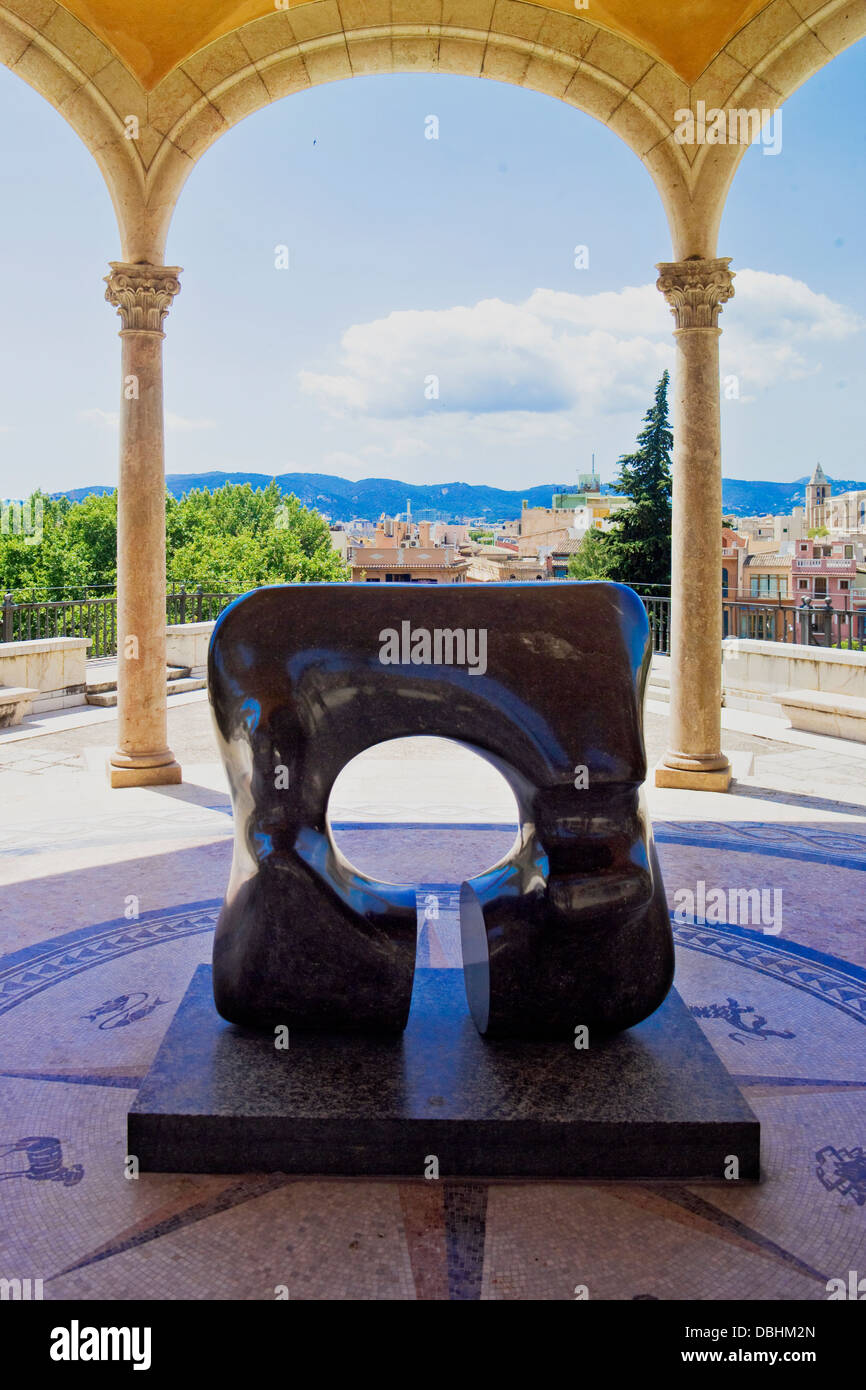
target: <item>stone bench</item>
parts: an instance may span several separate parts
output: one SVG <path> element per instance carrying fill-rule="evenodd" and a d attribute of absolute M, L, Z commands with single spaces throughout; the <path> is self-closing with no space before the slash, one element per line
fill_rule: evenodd
<path fill-rule="evenodd" d="M 837 693 L 824 692 L 813 690 L 794 690 L 780 693 L 779 699 L 784 713 L 794 728 L 860 742 L 866 742 L 866 698 Z"/>
<path fill-rule="evenodd" d="M 20 724 L 24 716 L 30 712 L 30 706 L 33 700 L 39 696 L 39 690 L 26 687 L 10 687 L 0 686 L 0 729 Z"/>

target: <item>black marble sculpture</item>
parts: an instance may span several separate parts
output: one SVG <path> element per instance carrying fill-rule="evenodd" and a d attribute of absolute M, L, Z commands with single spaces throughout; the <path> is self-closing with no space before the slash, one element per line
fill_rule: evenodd
<path fill-rule="evenodd" d="M 651 654 L 646 613 L 632 590 L 615 584 L 558 583 L 439 587 L 402 584 L 297 585 L 259 589 L 231 604 L 216 624 L 209 652 L 209 692 L 234 806 L 235 840 L 232 872 L 215 939 L 213 980 L 217 1008 L 224 1018 L 253 1029 L 400 1031 L 407 1022 L 415 966 L 416 901 L 413 889 L 374 881 L 352 866 L 335 846 L 327 821 L 328 794 L 343 767 L 365 749 L 399 736 L 434 735 L 462 742 L 497 766 L 516 794 L 520 828 L 509 856 L 461 889 L 461 925 L 466 991 L 475 1026 L 486 1036 L 571 1036 L 579 1026 L 615 1032 L 640 1022 L 660 1005 L 672 984 L 673 944 L 665 893 L 640 788 L 646 774 L 641 708 Z"/>

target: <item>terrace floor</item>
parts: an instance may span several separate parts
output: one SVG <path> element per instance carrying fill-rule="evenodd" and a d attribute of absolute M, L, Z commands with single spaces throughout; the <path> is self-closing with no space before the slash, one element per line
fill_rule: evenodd
<path fill-rule="evenodd" d="M 694 886 L 781 889 L 783 914 L 779 935 L 735 924 L 676 923 L 678 989 L 763 1124 L 763 1181 L 755 1186 L 535 1182 L 316 1180 L 275 1175 L 199 1176 L 142 1173 L 135 1182 L 124 1177 L 126 1111 L 198 964 L 209 959 L 211 933 L 229 872 L 231 820 L 203 693 L 170 699 L 169 737 L 187 778 L 183 787 L 108 791 L 103 764 L 116 730 L 112 710 L 65 711 L 0 735 L 0 1109 L 0 1174 L 5 1212 L 0 1233 L 0 1275 L 45 1279 L 45 1298 L 272 1299 L 279 1284 L 294 1298 L 571 1299 L 579 1283 L 600 1299 L 825 1299 L 827 1281 L 866 1268 L 866 748 L 790 731 L 781 722 L 725 710 L 725 745 L 739 778 L 728 796 L 647 788 L 668 894 Z M 455 885 L 494 862 L 510 845 L 510 804 L 497 775 L 455 745 L 419 740 L 374 751 L 343 774 L 331 806 L 338 839 L 353 862 L 380 877 L 419 885 L 419 965 L 460 967 Z M 647 741 L 651 765 L 666 744 L 666 707 L 648 704 Z"/>

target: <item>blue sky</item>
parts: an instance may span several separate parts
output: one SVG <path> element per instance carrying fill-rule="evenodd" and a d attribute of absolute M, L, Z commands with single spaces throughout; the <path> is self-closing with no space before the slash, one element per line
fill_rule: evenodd
<path fill-rule="evenodd" d="M 200 162 L 181 195 L 166 258 L 184 267 L 183 288 L 166 325 L 167 470 L 306 471 L 436 482 L 459 480 L 513 487 L 570 479 L 588 469 L 593 451 L 603 479 L 614 477 L 617 455 L 630 449 L 659 373 L 672 359 L 669 313 L 654 287 L 654 263 L 672 255 L 666 222 L 653 183 L 629 148 L 596 121 L 551 98 L 493 82 L 428 74 L 356 78 L 293 96 L 235 126 Z M 718 251 L 733 258 L 737 293 L 722 315 L 723 372 L 738 377 L 739 398 L 723 401 L 724 473 L 731 477 L 789 479 L 809 473 L 818 458 L 831 476 L 866 479 L 862 408 L 866 395 L 866 129 L 862 118 L 866 49 L 862 43 L 831 63 L 785 105 L 781 154 L 748 150 L 730 193 Z M 0 67 L 0 245 L 5 273 L 0 355 L 0 496 L 116 481 L 119 342 L 100 279 L 119 252 L 113 213 L 95 163 L 59 115 L 15 76 Z M 589 247 L 589 268 L 574 268 L 574 247 Z M 289 270 L 275 268 L 275 246 L 289 247 Z M 439 140 L 424 138 L 429 115 L 439 118 Z"/>

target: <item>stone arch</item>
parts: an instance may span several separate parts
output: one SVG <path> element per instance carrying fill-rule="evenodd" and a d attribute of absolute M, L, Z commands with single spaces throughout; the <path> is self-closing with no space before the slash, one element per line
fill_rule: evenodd
<path fill-rule="evenodd" d="M 46 6 L 38 0 L 18 0 L 0 5 L 0 61 L 47 100 L 70 125 L 94 157 L 106 183 L 121 233 L 133 210 L 140 209 L 146 198 L 147 170 L 140 144 L 126 135 L 126 117 L 133 116 L 140 122 L 146 121 L 146 96 L 126 68 L 107 46 L 59 6 Z"/>
<path fill-rule="evenodd" d="M 143 33 L 112 36 L 104 0 L 65 0 L 105 33 L 102 39 L 55 0 L 0 0 L 0 59 L 57 107 L 85 142 L 103 171 L 117 215 L 124 262 L 113 262 L 108 295 L 132 333 L 123 334 L 124 374 L 148 375 L 156 407 L 150 414 L 122 410 L 119 508 L 139 541 L 135 584 L 131 551 L 121 546 L 119 630 L 150 633 L 147 660 L 119 666 L 119 744 L 109 767 L 113 787 L 180 781 L 180 769 L 167 745 L 165 706 L 163 522 L 158 504 L 163 488 L 161 323 L 178 286 L 177 268 L 162 265 L 167 231 L 181 188 L 198 158 L 238 120 L 284 96 L 312 85 L 366 73 L 439 70 L 505 81 L 553 96 L 601 120 L 634 150 L 653 179 L 668 216 L 675 260 L 661 266 L 660 286 L 675 316 L 679 357 L 674 430 L 680 449 L 678 494 L 675 500 L 674 588 L 682 594 L 688 578 L 709 597 L 718 592 L 721 493 L 717 337 L 701 330 L 717 326 L 720 307 L 731 295 L 729 260 L 714 256 L 725 196 L 746 145 L 687 146 L 677 140 L 678 113 L 702 100 L 720 108 L 777 108 L 808 76 L 866 33 L 866 0 L 723 0 L 701 11 L 714 17 L 687 33 L 681 17 L 659 0 L 617 17 L 622 0 L 595 0 L 593 21 L 556 9 L 570 0 L 310 0 L 235 24 L 269 0 L 225 0 L 217 29 L 159 30 L 170 0 L 155 0 L 140 12 Z M 711 600 L 684 606 L 673 636 L 672 748 L 656 771 L 656 784 L 726 790 L 731 774 L 720 744 L 719 611 Z M 689 552 L 687 572 L 685 542 L 696 534 L 706 542 Z M 126 138 L 129 117 L 138 122 L 134 141 Z M 110 45 L 123 44 L 124 62 Z"/>
<path fill-rule="evenodd" d="M 561 99 L 606 124 L 628 144 L 648 169 L 666 206 L 687 197 L 688 161 L 672 139 L 672 112 L 689 90 L 672 72 L 636 46 L 589 23 L 522 0 L 510 0 L 501 31 L 448 25 L 392 24 L 334 28 L 334 0 L 314 0 L 301 8 L 256 20 L 215 43 L 163 80 L 149 97 L 151 117 L 166 133 L 148 171 L 149 199 L 154 210 L 153 237 L 164 247 L 171 207 L 196 161 L 221 135 L 246 116 L 285 96 L 325 82 L 374 73 L 435 71 L 502 81 Z"/>
<path fill-rule="evenodd" d="M 728 43 L 691 88 L 691 106 L 703 98 L 708 107 L 777 109 L 813 75 L 844 50 L 866 36 L 866 3 L 835 0 L 822 4 L 807 0 L 794 6 L 806 16 L 791 24 L 792 7 L 784 0 L 774 0 Z M 695 149 L 690 176 L 688 201 L 674 206 L 677 222 L 671 226 L 675 246 L 683 257 L 694 254 L 714 255 L 720 222 L 731 183 L 748 145 L 703 145 Z M 697 243 L 706 238 L 705 247 Z"/>
<path fill-rule="evenodd" d="M 40 0 L 0 0 L 0 60 L 46 97 L 71 124 L 98 161 L 117 213 L 124 260 L 160 263 L 176 200 L 197 159 L 235 123 L 283 96 L 325 82 L 373 72 L 441 71 L 508 82 L 561 99 L 606 124 L 638 155 L 653 179 L 668 215 L 675 258 L 714 257 L 724 199 L 746 146 L 683 146 L 676 143 L 674 112 L 702 100 L 713 106 L 776 107 L 830 59 L 866 34 L 866 5 L 862 1 L 772 0 L 734 33 L 696 79 L 689 82 L 639 43 L 592 20 L 524 0 L 416 0 L 410 12 L 424 22 L 396 22 L 392 0 L 312 0 L 250 20 L 187 56 L 152 87 L 145 86 L 107 44 L 63 7 Z M 133 115 L 140 124 L 138 139 L 127 139 L 125 121 Z"/>

